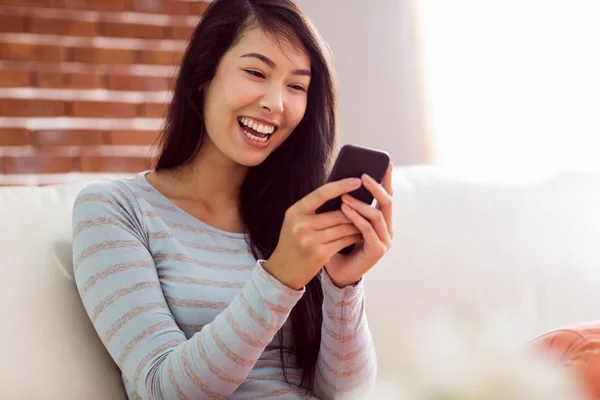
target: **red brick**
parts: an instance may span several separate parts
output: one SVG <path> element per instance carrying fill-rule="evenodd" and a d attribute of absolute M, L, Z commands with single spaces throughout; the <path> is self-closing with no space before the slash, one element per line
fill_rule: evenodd
<path fill-rule="evenodd" d="M 142 117 L 155 118 L 164 118 L 167 110 L 167 104 L 163 103 L 145 103 L 139 105 L 138 112 L 138 116 Z"/>
<path fill-rule="evenodd" d="M 170 36 L 172 39 L 181 40 L 189 40 L 191 37 L 195 29 L 194 27 L 186 26 L 172 26 L 170 32 Z"/>
<path fill-rule="evenodd" d="M 127 0 L 126 6 L 129 11 L 133 11 L 145 13 L 163 13 L 165 6 L 163 0 Z"/>
<path fill-rule="evenodd" d="M 46 45 L 26 43 L 0 43 L 0 59 L 18 61 L 51 61 L 60 62 L 65 60 L 64 54 L 65 52 L 61 46 L 55 45 Z"/>
<path fill-rule="evenodd" d="M 157 50 L 143 50 L 138 52 L 137 59 L 138 63 L 144 64 L 159 65 L 178 65 L 180 62 L 184 52 L 177 51 Z"/>
<path fill-rule="evenodd" d="M 58 0 L 64 8 L 91 11 L 100 11 L 117 12 L 121 12 L 125 11 L 125 0 Z"/>
<path fill-rule="evenodd" d="M 58 35 L 63 35 L 89 37 L 95 37 L 98 33 L 98 29 L 97 24 L 93 21 L 77 20 L 71 19 L 53 18 L 31 17 L 30 31 L 34 33 Z"/>
<path fill-rule="evenodd" d="M 134 52 L 129 49 L 94 48 L 81 48 L 72 48 L 70 60 L 77 62 L 100 64 L 134 64 Z"/>
<path fill-rule="evenodd" d="M 73 168 L 73 158 L 69 156 L 61 156 L 49 154 L 37 154 L 39 155 L 17 156 L 5 156 L 5 173 L 10 174 L 22 174 L 29 173 L 33 174 L 54 173 L 62 173 L 71 172 Z"/>
<path fill-rule="evenodd" d="M 114 131 L 108 132 L 107 144 L 114 145 L 155 145 L 160 133 L 157 131 L 144 131 L 128 130 L 126 131 Z"/>
<path fill-rule="evenodd" d="M 0 87 L 24 87 L 29 86 L 30 82 L 30 74 L 28 70 L 22 69 L 9 68 L 7 69 L 0 69 Z"/>
<path fill-rule="evenodd" d="M 145 39 L 164 39 L 167 35 L 167 27 L 156 25 L 149 25 L 129 23 L 107 22 L 101 24 L 101 36 L 114 37 L 136 38 Z"/>
<path fill-rule="evenodd" d="M 164 13 L 172 15 L 192 15 L 191 6 L 189 1 L 169 0 L 165 0 L 165 9 Z"/>
<path fill-rule="evenodd" d="M 90 101 L 77 101 L 71 103 L 72 116 L 77 117 L 108 118 L 132 118 L 136 117 L 137 105 L 129 103 L 110 102 Z"/>
<path fill-rule="evenodd" d="M 58 146 L 95 146 L 102 145 L 103 143 L 104 132 L 95 130 L 48 130 L 44 131 L 36 131 L 31 133 L 32 141 L 36 146 L 44 148 Z"/>
<path fill-rule="evenodd" d="M 10 128 L 0 128 L 0 146 L 30 146 L 32 141 L 28 129 Z"/>
<path fill-rule="evenodd" d="M 204 14 L 209 5 L 209 2 L 205 1 L 195 1 L 191 3 L 191 11 L 193 15 L 199 15 L 199 16 Z"/>
<path fill-rule="evenodd" d="M 37 71 L 35 77 L 35 81 L 38 87 L 45 88 L 83 89 L 93 89 L 102 87 L 99 74 L 95 72 L 76 72 L 72 73 L 68 72 L 48 71 Z"/>
<path fill-rule="evenodd" d="M 107 77 L 107 88 L 111 90 L 128 91 L 162 91 L 169 90 L 169 78 L 163 77 L 141 76 L 110 74 Z"/>
<path fill-rule="evenodd" d="M 111 172 L 115 173 L 140 172 L 151 168 L 152 162 L 152 157 L 120 156 L 92 155 L 83 154 L 80 158 L 80 170 L 83 172 Z"/>
<path fill-rule="evenodd" d="M 27 6 L 48 7 L 54 7 L 57 0 L 0 0 L 0 4 L 5 5 Z"/>
<path fill-rule="evenodd" d="M 43 117 L 66 116 L 66 105 L 64 101 L 50 100 L 22 99 L 8 99 L 0 99 L 0 116 L 9 117 Z"/>
<path fill-rule="evenodd" d="M 26 19 L 24 16 L 5 14 L 0 14 L 0 32 L 24 32 L 26 29 Z"/>
<path fill-rule="evenodd" d="M 191 16 L 195 15 L 200 16 L 204 13 L 210 3 L 206 1 L 186 0 L 128 0 L 127 9 L 133 11 L 151 13 L 157 13 L 178 16 Z"/>

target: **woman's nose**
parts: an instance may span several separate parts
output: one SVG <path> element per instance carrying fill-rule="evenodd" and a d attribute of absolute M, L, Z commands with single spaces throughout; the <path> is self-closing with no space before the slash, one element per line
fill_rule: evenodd
<path fill-rule="evenodd" d="M 283 101 L 282 90 L 278 85 L 272 84 L 274 85 L 270 85 L 269 89 L 261 99 L 259 105 L 263 108 L 268 110 L 272 113 L 282 113 L 284 109 Z"/>

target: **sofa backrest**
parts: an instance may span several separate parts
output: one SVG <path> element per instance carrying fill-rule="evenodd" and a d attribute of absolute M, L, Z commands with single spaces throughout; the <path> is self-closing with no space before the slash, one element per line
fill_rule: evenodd
<path fill-rule="evenodd" d="M 71 240 L 71 210 L 76 196 L 86 184 L 78 183 L 57 186 L 0 188 L 0 265 L 2 278 L 0 282 L 0 303 L 2 307 L 0 337 L 0 353 L 4 356 L 0 366 L 0 399 L 126 399 L 118 370 L 105 350 L 82 307 L 73 279 Z"/>
<path fill-rule="evenodd" d="M 436 167 L 407 167 L 394 170 L 394 214 L 395 236 L 392 249 L 365 279 L 369 325 L 374 337 L 382 376 L 393 372 L 403 355 L 402 336 L 430 316 L 441 313 L 461 317 L 476 316 L 486 325 L 500 316 L 526 339 L 554 327 L 599 318 L 600 304 L 600 176 L 581 173 L 565 173 L 527 182 L 507 184 L 490 181 L 477 181 L 454 175 Z M 118 370 L 97 336 L 82 306 L 73 280 L 71 245 L 71 209 L 76 196 L 86 183 L 55 186 L 0 188 L 0 298 L 1 310 L 0 351 L 5 360 L 0 365 L 0 398 L 53 399 L 125 399 Z"/>
<path fill-rule="evenodd" d="M 369 273 L 365 281 L 368 321 L 376 342 L 381 376 L 398 368 L 398 361 L 419 346 L 406 339 L 416 337 L 417 343 L 427 343 L 424 327 L 436 316 L 448 317 L 451 330 L 461 326 L 481 326 L 486 335 L 508 336 L 517 346 L 548 330 L 580 322 L 600 319 L 600 174 L 569 171 L 508 178 L 477 177 L 475 170 L 472 174 L 431 166 L 416 166 L 394 170 L 394 214 L 395 236 L 392 248 L 378 266 Z"/>

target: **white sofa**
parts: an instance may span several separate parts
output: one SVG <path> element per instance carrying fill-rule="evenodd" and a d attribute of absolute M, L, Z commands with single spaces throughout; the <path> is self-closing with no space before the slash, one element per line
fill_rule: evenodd
<path fill-rule="evenodd" d="M 510 183 L 470 179 L 436 167 L 416 166 L 395 169 L 394 177 L 396 234 L 392 250 L 366 278 L 367 310 L 370 326 L 375 338 L 382 377 L 392 372 L 402 354 L 398 342 L 403 332 L 429 315 L 468 310 L 490 323 L 501 316 L 520 332 L 524 341 L 551 328 L 573 323 L 597 319 L 600 311 L 600 176 L 582 173 L 561 173 L 533 180 Z M 97 337 L 80 303 L 73 280 L 71 257 L 71 208 L 75 197 L 85 183 L 55 186 L 0 188 L 0 243 L 1 265 L 0 296 L 2 328 L 0 332 L 0 399 L 123 399 L 124 395 L 118 371 Z"/>

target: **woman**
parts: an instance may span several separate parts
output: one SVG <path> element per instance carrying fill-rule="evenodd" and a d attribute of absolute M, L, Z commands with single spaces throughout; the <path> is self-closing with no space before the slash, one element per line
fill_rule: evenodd
<path fill-rule="evenodd" d="M 362 277 L 383 255 L 391 243 L 391 167 L 381 186 L 367 177 L 324 184 L 333 156 L 336 123 L 334 82 L 323 42 L 291 0 L 215 0 L 210 6 L 196 29 L 183 59 L 161 142 L 161 151 L 155 169 L 127 179 L 98 181 L 84 189 L 76 200 L 73 213 L 74 261 L 76 280 L 83 303 L 102 341 L 120 369 L 129 398 L 168 399 L 216 398 L 249 399 L 335 398 L 367 392 L 377 376 L 375 354 L 364 311 Z M 362 184 L 375 195 L 377 209 L 346 197 L 343 211 L 316 215 L 315 210 L 326 200 L 355 190 Z M 358 243 L 353 253 L 345 257 L 336 252 L 352 243 Z"/>

